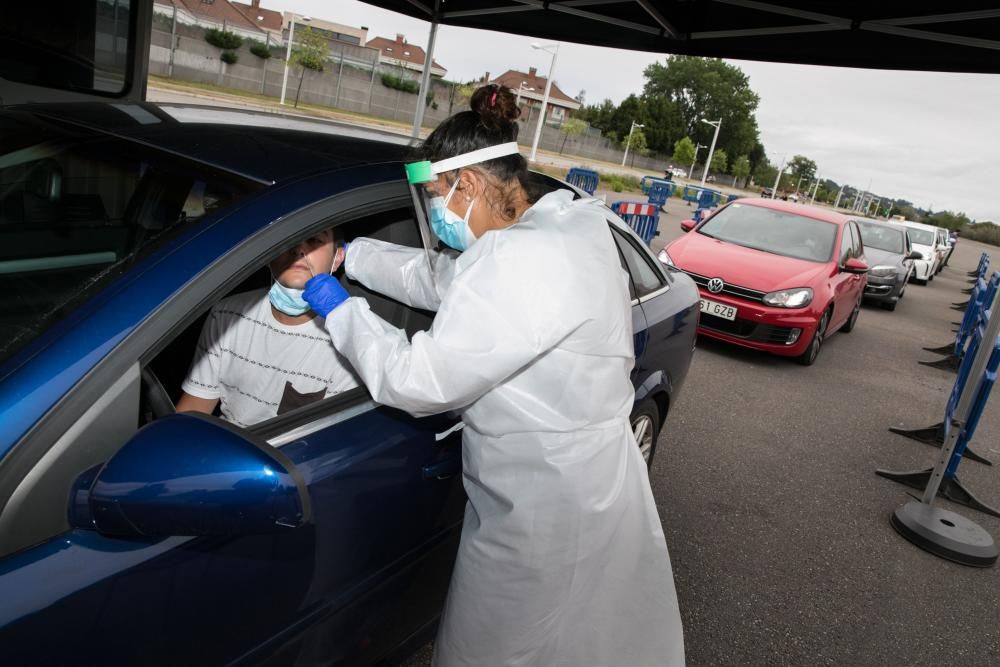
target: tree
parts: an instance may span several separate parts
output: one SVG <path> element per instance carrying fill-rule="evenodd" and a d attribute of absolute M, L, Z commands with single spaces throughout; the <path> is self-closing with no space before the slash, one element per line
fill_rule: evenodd
<path fill-rule="evenodd" d="M 686 169 L 695 159 L 695 145 L 689 137 L 684 137 L 676 141 L 673 147 L 672 158 L 673 162 L 678 163 Z"/>
<path fill-rule="evenodd" d="M 728 161 L 728 155 L 723 149 L 717 149 L 712 155 L 710 169 L 718 173 L 726 172 Z"/>
<path fill-rule="evenodd" d="M 777 167 L 769 162 L 765 161 L 761 163 L 752 171 L 753 179 L 757 185 L 764 187 L 772 187 L 777 176 Z"/>
<path fill-rule="evenodd" d="M 585 89 L 581 89 L 578 95 L 574 98 L 576 101 L 582 105 L 584 105 L 585 101 L 586 91 Z"/>
<path fill-rule="evenodd" d="M 632 155 L 632 160 L 634 163 L 634 158 L 636 154 L 645 154 L 648 149 L 646 138 L 642 128 L 635 127 L 631 132 L 629 136 L 628 134 L 623 142 L 623 146 L 627 148 Z"/>
<path fill-rule="evenodd" d="M 301 36 L 299 46 L 293 51 L 290 62 L 300 66 L 300 79 L 296 95 L 294 106 L 297 107 L 304 77 L 305 70 L 323 71 L 329 50 L 327 39 L 322 34 L 313 31 L 311 27 L 306 27 Z"/>
<path fill-rule="evenodd" d="M 796 155 L 789 161 L 788 168 L 797 184 L 800 180 L 808 183 L 816 176 L 817 165 L 813 160 L 801 155 Z"/>
<path fill-rule="evenodd" d="M 616 110 L 616 105 L 609 99 L 605 99 L 601 104 L 584 106 L 580 110 L 576 112 L 575 117 L 587 122 L 592 126 L 604 132 L 611 130 L 611 119 Z"/>
<path fill-rule="evenodd" d="M 572 134 L 573 136 L 583 134 L 587 127 L 587 125 L 584 121 L 574 118 L 568 120 L 561 125 L 559 129 L 564 136 L 559 153 L 562 154 L 567 140 Z"/>
<path fill-rule="evenodd" d="M 712 139 L 715 129 L 701 119 L 722 120 L 717 146 L 729 154 L 749 154 L 758 142 L 759 134 L 755 114 L 760 98 L 750 87 L 749 78 L 737 67 L 718 59 L 671 55 L 664 62 L 650 64 L 644 72 L 646 80 L 642 99 L 667 101 L 678 130 L 671 141 L 687 135 L 694 141 L 708 145 Z"/>
<path fill-rule="evenodd" d="M 733 163 L 731 172 L 734 177 L 734 186 L 737 180 L 741 181 L 747 178 L 750 174 L 750 162 L 748 156 L 744 155 L 740 155 Z"/>

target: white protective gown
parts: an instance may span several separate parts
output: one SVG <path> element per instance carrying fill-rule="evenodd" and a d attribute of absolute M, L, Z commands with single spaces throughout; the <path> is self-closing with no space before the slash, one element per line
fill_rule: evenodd
<path fill-rule="evenodd" d="M 628 283 L 602 209 L 591 202 L 574 202 L 568 190 L 547 194 L 509 229 L 488 232 L 462 255 L 438 254 L 436 290 L 430 279 L 424 251 L 365 239 L 352 241 L 346 264 L 347 275 L 378 291 L 416 307 L 438 311 L 430 330 L 412 337 L 373 314 L 364 299 L 352 298 L 330 313 L 325 323 L 336 347 L 355 367 L 376 401 L 421 416 L 457 409 L 465 422 L 463 446 L 464 484 L 468 497 L 460 548 L 435 649 L 437 667 L 517 665 L 583 667 L 683 666 L 683 636 L 667 547 L 642 458 L 629 425 L 634 396 L 629 376 L 634 360 Z"/>

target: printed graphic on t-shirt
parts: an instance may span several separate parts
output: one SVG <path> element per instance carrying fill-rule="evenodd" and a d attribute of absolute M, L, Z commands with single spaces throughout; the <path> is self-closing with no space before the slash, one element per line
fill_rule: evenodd
<path fill-rule="evenodd" d="M 286 381 L 283 393 L 277 409 L 277 415 L 281 415 L 309 404 L 322 400 L 326 393 L 325 389 L 312 392 L 298 392 L 293 385 L 291 381 Z"/>

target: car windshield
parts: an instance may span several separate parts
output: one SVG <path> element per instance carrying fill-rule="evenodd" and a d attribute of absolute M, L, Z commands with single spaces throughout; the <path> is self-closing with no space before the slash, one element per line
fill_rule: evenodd
<path fill-rule="evenodd" d="M 722 209 L 697 229 L 699 233 L 734 244 L 779 255 L 816 262 L 828 262 L 832 256 L 838 225 L 796 214 L 757 206 L 734 203 Z"/>
<path fill-rule="evenodd" d="M 930 246 L 934 245 L 935 240 L 935 236 L 932 231 L 913 227 L 908 227 L 907 232 L 912 243 Z"/>
<path fill-rule="evenodd" d="M 903 254 L 904 241 L 902 230 L 865 222 L 860 222 L 862 240 L 864 246 L 878 249 L 897 254 Z"/>
<path fill-rule="evenodd" d="M 201 167 L 131 142 L 51 121 L 23 111 L 0 112 L 0 362 L 48 328 L 134 263 L 179 231 L 215 213 L 261 186 L 213 169 Z"/>

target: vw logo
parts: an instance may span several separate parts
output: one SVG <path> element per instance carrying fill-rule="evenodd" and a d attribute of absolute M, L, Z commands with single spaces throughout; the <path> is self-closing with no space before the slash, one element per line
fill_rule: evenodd
<path fill-rule="evenodd" d="M 724 283 L 722 279 L 717 277 L 709 280 L 707 284 L 707 288 L 711 293 L 716 294 L 720 293 L 724 287 Z"/>

